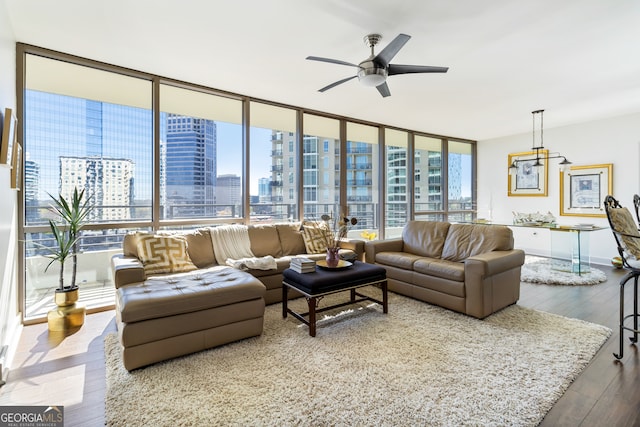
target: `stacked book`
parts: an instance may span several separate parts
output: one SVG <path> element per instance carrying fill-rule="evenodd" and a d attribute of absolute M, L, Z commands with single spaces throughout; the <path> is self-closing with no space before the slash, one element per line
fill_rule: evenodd
<path fill-rule="evenodd" d="M 290 266 L 291 269 L 299 273 L 306 273 L 315 272 L 316 262 L 310 259 L 301 257 L 295 257 L 291 259 Z"/>

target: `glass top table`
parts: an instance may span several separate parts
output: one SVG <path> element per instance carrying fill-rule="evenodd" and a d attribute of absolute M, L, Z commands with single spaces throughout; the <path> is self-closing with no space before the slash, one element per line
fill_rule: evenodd
<path fill-rule="evenodd" d="M 479 221 L 468 222 L 469 223 L 480 224 L 491 226 L 495 225 L 530 228 L 547 229 L 551 232 L 550 247 L 551 258 L 560 259 L 564 259 L 569 258 L 570 262 L 566 267 L 560 265 L 553 268 L 579 275 L 588 273 L 590 269 L 589 232 L 602 230 L 609 228 L 591 224 L 561 225 L 550 223 L 531 222 L 519 223 L 515 223 Z"/>

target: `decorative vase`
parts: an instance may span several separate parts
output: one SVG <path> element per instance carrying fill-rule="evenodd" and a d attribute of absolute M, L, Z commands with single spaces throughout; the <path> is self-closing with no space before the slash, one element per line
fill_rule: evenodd
<path fill-rule="evenodd" d="M 333 248 L 327 248 L 326 261 L 327 266 L 330 267 L 337 267 L 339 263 L 340 260 L 339 255 L 339 250 L 338 246 Z"/>
<path fill-rule="evenodd" d="M 60 332 L 65 332 L 79 328 L 84 324 L 86 309 L 84 305 L 77 303 L 78 299 L 78 287 L 71 289 L 60 290 L 56 289 L 54 298 L 57 308 L 48 312 L 47 318 L 49 331 Z"/>

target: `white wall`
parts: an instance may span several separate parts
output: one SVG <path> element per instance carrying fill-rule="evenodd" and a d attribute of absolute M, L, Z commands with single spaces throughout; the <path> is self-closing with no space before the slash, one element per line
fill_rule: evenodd
<path fill-rule="evenodd" d="M 570 160 L 574 166 L 613 163 L 613 194 L 623 205 L 633 210 L 632 196 L 640 191 L 640 113 L 630 115 L 609 118 L 591 122 L 544 130 L 544 147 L 553 152 L 559 152 Z M 493 222 L 512 223 L 513 212 L 550 212 L 556 217 L 558 224 L 592 223 L 608 227 L 607 219 L 575 216 L 560 216 L 559 207 L 560 178 L 557 159 L 549 162 L 548 197 L 508 197 L 508 153 L 530 151 L 532 144 L 531 133 L 478 142 L 478 216 L 490 218 Z M 532 253 L 550 255 L 549 232 L 544 230 L 514 228 L 515 245 Z M 590 252 L 593 262 L 608 264 L 617 253 L 614 239 L 609 229 L 589 233 Z M 546 110 L 546 117 L 554 113 L 550 110 Z"/>
<path fill-rule="evenodd" d="M 5 345 L 9 346 L 9 354 L 5 361 L 5 365 L 10 361 L 12 348 L 11 342 L 17 339 L 20 329 L 20 319 L 18 311 L 17 292 L 17 220 L 18 209 L 16 190 L 10 189 L 10 166 L 0 165 L 0 350 Z M 16 110 L 16 97 L 15 84 L 16 78 L 15 39 L 9 19 L 5 3 L 1 1 L 0 6 L 0 108 L 4 119 L 4 108 L 8 107 Z M 4 374 L 0 371 L 0 377 L 4 379 Z"/>

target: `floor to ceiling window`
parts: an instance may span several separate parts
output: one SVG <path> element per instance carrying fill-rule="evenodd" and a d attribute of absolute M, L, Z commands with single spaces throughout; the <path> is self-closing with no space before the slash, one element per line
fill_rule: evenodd
<path fill-rule="evenodd" d="M 413 184 L 406 178 L 410 177 L 408 159 L 408 132 L 391 129 L 385 129 L 385 147 L 384 166 L 385 188 L 386 194 L 384 199 L 385 213 L 385 220 L 384 235 L 388 238 L 400 236 L 402 228 L 409 218 L 411 199 L 410 185 Z"/>
<path fill-rule="evenodd" d="M 425 220 L 440 221 L 445 220 L 444 209 L 444 198 L 446 194 L 443 185 L 444 178 L 442 171 L 442 140 L 430 137 L 420 135 L 416 135 L 414 139 L 414 195 L 415 219 Z"/>
<path fill-rule="evenodd" d="M 448 165 L 447 169 L 448 183 L 447 187 L 448 191 L 448 204 L 447 208 L 449 221 L 470 221 L 474 219 L 476 209 L 472 193 L 473 183 L 473 144 L 454 141 L 449 141 L 447 146 L 448 148 Z"/>
<path fill-rule="evenodd" d="M 81 234 L 77 281 L 83 289 L 83 299 L 90 307 L 113 303 L 113 287 L 108 266 L 112 252 L 119 250 L 124 229 L 111 227 L 111 224 L 152 220 L 152 149 L 153 135 L 150 81 L 33 55 L 26 55 L 26 64 L 24 99 L 24 187 L 24 290 L 26 318 L 44 315 L 53 303 L 53 290 L 58 284 L 58 266 L 56 262 L 49 267 L 48 248 L 55 244 L 47 222 L 53 217 L 49 208 L 52 196 L 61 195 L 68 199 L 75 189 L 84 190 L 94 207 L 88 219 L 94 226 Z M 69 283 L 71 269 L 67 267 L 65 280 Z"/>
<path fill-rule="evenodd" d="M 243 216 L 244 197 L 242 188 L 243 168 L 242 101 L 192 90 L 161 84 L 160 90 L 160 188 L 161 220 L 216 218 L 239 218 Z"/>
<path fill-rule="evenodd" d="M 347 129 L 345 154 L 346 160 L 346 188 L 347 206 L 349 215 L 358 219 L 358 223 L 354 229 L 362 229 L 371 232 L 379 233 L 378 209 L 379 203 L 379 142 L 378 127 L 370 126 L 351 122 L 347 122 Z"/>
<path fill-rule="evenodd" d="M 297 174 L 297 152 L 296 113 L 294 109 L 289 109 L 252 101 L 250 105 L 250 157 L 249 161 L 250 169 L 250 204 L 251 208 L 250 219 L 251 223 L 260 222 L 273 222 L 292 221 L 298 219 Z"/>
<path fill-rule="evenodd" d="M 303 114 L 303 130 L 304 128 L 302 159 L 302 178 L 304 219 L 319 220 L 322 214 L 335 215 L 340 214 L 340 120 L 309 114 Z"/>

